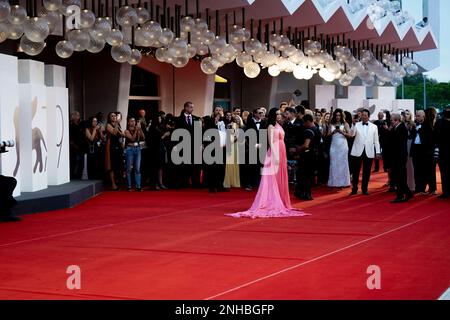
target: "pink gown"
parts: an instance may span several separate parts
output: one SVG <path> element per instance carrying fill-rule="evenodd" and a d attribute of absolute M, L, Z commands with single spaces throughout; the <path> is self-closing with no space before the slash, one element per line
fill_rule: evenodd
<path fill-rule="evenodd" d="M 231 214 L 226 215 L 237 218 L 243 217 L 255 219 L 256 218 L 273 218 L 296 217 L 300 217 L 309 215 L 291 206 L 289 191 L 289 187 L 287 169 L 287 160 L 284 139 L 284 129 L 277 123 L 273 131 L 272 138 L 272 147 L 268 150 L 265 161 L 260 184 L 257 194 L 252 206 L 248 211 Z M 279 157 L 279 161 L 276 161 L 276 153 L 271 149 L 278 150 Z"/>

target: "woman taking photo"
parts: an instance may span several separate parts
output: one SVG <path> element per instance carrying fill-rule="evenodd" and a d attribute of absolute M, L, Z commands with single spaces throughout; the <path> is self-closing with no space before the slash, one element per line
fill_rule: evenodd
<path fill-rule="evenodd" d="M 116 183 L 116 173 L 121 171 L 123 151 L 120 140 L 124 136 L 117 121 L 117 117 L 114 112 L 109 113 L 107 118 L 106 133 L 107 141 L 106 139 L 105 156 L 105 169 L 108 174 L 110 179 L 111 185 L 113 191 L 118 191 L 119 189 Z"/>
<path fill-rule="evenodd" d="M 101 152 L 103 137 L 101 126 L 98 122 L 96 117 L 89 118 L 85 132 L 88 144 L 87 162 L 88 178 L 90 180 L 96 180 L 102 178 L 101 174 L 104 170 L 101 170 Z"/>
<path fill-rule="evenodd" d="M 328 186 L 331 187 L 340 188 L 349 187 L 351 183 L 350 178 L 350 174 L 348 158 L 348 154 L 349 150 L 348 146 L 347 139 L 352 136 L 350 126 L 346 123 L 343 111 L 340 109 L 336 109 L 330 122 L 328 134 L 331 138 L 330 155 L 330 169 L 328 182 Z"/>
<path fill-rule="evenodd" d="M 136 124 L 135 118 L 129 117 L 127 125 L 127 129 L 125 132 L 125 143 L 126 165 L 127 191 L 131 191 L 132 186 L 131 175 L 132 168 L 134 169 L 135 177 L 136 191 L 139 192 L 141 191 L 141 174 L 140 170 L 141 162 L 141 147 L 140 142 L 145 140 L 145 136 L 140 126 L 140 122 Z"/>

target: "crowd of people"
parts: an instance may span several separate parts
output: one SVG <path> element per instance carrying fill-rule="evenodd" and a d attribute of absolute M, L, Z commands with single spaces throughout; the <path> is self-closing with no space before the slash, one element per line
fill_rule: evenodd
<path fill-rule="evenodd" d="M 263 163 L 238 162 L 239 154 L 242 149 L 238 147 L 237 136 L 239 132 L 251 130 L 258 132 L 268 127 L 268 109 L 261 107 L 249 112 L 237 108 L 227 111 L 218 105 L 214 107 L 211 115 L 200 117 L 194 115 L 194 103 L 186 102 L 181 113 L 177 116 L 160 112 L 148 116 L 144 109 L 124 121 L 121 112 L 110 112 L 106 118 L 100 113 L 82 122 L 78 112 L 72 113 L 70 127 L 71 179 L 81 179 L 86 170 L 89 179 L 102 179 L 114 190 L 119 190 L 122 184 L 129 190 L 142 191 L 144 187 L 153 190 L 192 188 L 207 188 L 211 193 L 228 191 L 232 188 L 243 188 L 249 191 L 258 188 Z M 325 109 L 312 111 L 306 101 L 296 107 L 282 102 L 276 122 L 283 128 L 289 181 L 297 198 L 308 201 L 313 200 L 312 189 L 316 186 L 325 185 L 331 188 L 351 188 L 351 195 L 358 194 L 360 173 L 362 168 L 361 192 L 368 196 L 371 173 L 383 169 L 387 174 L 386 188 L 398 195 L 392 202 L 405 202 L 411 199 L 415 193 L 431 195 L 437 195 L 436 166 L 440 168 L 443 192 L 440 198 L 449 198 L 450 126 L 450 108 L 446 109 L 440 117 L 433 107 L 413 115 L 409 110 L 399 113 L 379 112 L 377 121 L 371 122 L 369 110 L 359 109 L 352 113 L 338 109 L 329 112 Z M 175 129 L 185 129 L 193 137 L 196 124 L 201 127 L 203 133 L 210 129 L 231 133 L 233 145 L 223 153 L 223 161 L 219 163 L 196 162 L 194 158 L 211 144 L 213 140 L 202 140 L 201 147 L 191 144 L 191 163 L 175 164 L 171 156 L 172 150 L 180 142 L 171 140 Z M 253 144 L 245 140 L 245 155 L 264 145 L 260 140 Z"/>

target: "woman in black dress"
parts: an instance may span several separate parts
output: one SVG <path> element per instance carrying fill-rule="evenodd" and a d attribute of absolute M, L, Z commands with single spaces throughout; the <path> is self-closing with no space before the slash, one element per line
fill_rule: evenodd
<path fill-rule="evenodd" d="M 124 135 L 117 121 L 117 117 L 115 113 L 112 112 L 108 114 L 106 129 L 106 134 L 105 163 L 105 169 L 109 176 L 111 184 L 113 191 L 118 191 L 119 189 L 116 183 L 116 173 L 121 171 L 123 163 L 123 150 L 121 142 L 121 138 L 125 136 Z"/>

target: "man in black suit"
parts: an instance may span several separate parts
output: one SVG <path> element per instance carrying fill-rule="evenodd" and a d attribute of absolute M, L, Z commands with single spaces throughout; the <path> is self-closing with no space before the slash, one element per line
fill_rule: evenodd
<path fill-rule="evenodd" d="M 416 113 L 415 129 L 412 131 L 413 141 L 411 148 L 411 156 L 413 160 L 416 189 L 415 188 L 416 193 L 420 193 L 425 195 L 426 187 L 430 180 L 429 173 L 433 164 L 434 148 L 433 135 L 433 131 L 431 127 L 425 119 L 425 112 L 419 109 Z"/>
<path fill-rule="evenodd" d="M 175 129 L 184 129 L 188 131 L 190 135 L 191 139 L 191 159 L 190 163 L 183 164 L 179 166 L 178 175 L 178 187 L 183 188 L 189 187 L 189 180 L 192 187 L 195 188 L 201 188 L 200 182 L 201 164 L 195 164 L 195 153 L 202 153 L 201 149 L 196 150 L 194 141 L 195 139 L 194 133 L 194 129 L 195 123 L 200 122 L 200 118 L 193 115 L 194 105 L 192 102 L 186 102 L 180 115 L 175 121 Z"/>
<path fill-rule="evenodd" d="M 283 126 L 285 133 L 285 143 L 287 150 L 295 147 L 299 143 L 298 138 L 304 122 L 297 117 L 297 113 L 295 109 L 291 107 L 285 108 L 285 113 L 286 121 Z M 288 160 L 294 159 L 294 155 L 287 153 Z"/>
<path fill-rule="evenodd" d="M 286 120 L 283 126 L 285 133 L 285 143 L 287 152 L 288 168 L 288 175 L 290 183 L 295 183 L 296 179 L 297 162 L 295 153 L 289 152 L 301 143 L 299 141 L 303 124 L 303 121 L 298 117 L 296 109 L 289 107 L 285 107 L 285 116 Z"/>
<path fill-rule="evenodd" d="M 257 145 L 250 145 L 250 143 L 247 139 L 246 144 L 246 161 L 247 165 L 243 173 L 244 175 L 244 185 L 246 186 L 246 190 L 250 191 L 259 186 L 260 178 L 261 163 L 253 164 L 249 164 L 249 152 L 258 152 L 261 143 L 259 134 L 260 130 L 266 130 L 268 127 L 267 121 L 264 118 L 264 112 L 263 108 L 258 108 L 254 110 L 251 118 L 249 117 L 247 121 L 247 125 L 244 131 L 254 130 L 256 134 L 257 138 Z"/>
<path fill-rule="evenodd" d="M 391 115 L 392 130 L 389 137 L 391 140 L 392 144 L 396 148 L 392 148 L 391 181 L 396 190 L 397 194 L 397 198 L 391 202 L 394 203 L 399 203 L 406 202 L 412 198 L 413 196 L 407 185 L 407 171 L 406 167 L 408 154 L 407 147 L 408 135 L 408 130 L 403 122 L 401 122 L 401 115 L 395 113 Z"/>
<path fill-rule="evenodd" d="M 296 147 L 289 150 L 292 153 L 296 153 L 298 158 L 297 181 L 295 195 L 298 199 L 309 201 L 313 200 L 311 189 L 314 182 L 314 174 L 317 167 L 318 151 L 321 138 L 320 130 L 316 126 L 313 118 L 310 114 L 306 114 L 303 118 L 304 124 L 301 131 L 302 131 L 299 135 L 300 144 Z"/>
<path fill-rule="evenodd" d="M 223 187 L 225 172 L 225 159 L 226 151 L 225 149 L 226 145 L 225 141 L 226 131 L 225 125 L 223 121 L 223 108 L 220 106 L 215 106 L 212 115 L 204 118 L 205 141 L 202 143 L 205 147 L 213 143 L 216 138 L 222 136 L 222 141 L 219 142 L 221 147 L 222 155 L 221 159 L 216 159 L 216 162 L 207 164 L 204 165 L 204 177 L 210 193 L 229 191 Z M 207 133 L 208 130 L 215 130 L 219 135 L 212 139 Z M 215 159 L 216 155 L 214 150 L 211 154 Z"/>
<path fill-rule="evenodd" d="M 383 156 L 384 154 L 384 146 L 383 131 L 385 127 L 387 124 L 386 120 L 384 120 L 385 114 L 384 116 L 384 112 L 379 112 L 378 115 L 378 120 L 374 121 L 373 123 L 377 126 L 379 135 L 379 140 L 382 151 Z M 375 166 L 374 173 L 375 173 L 379 172 L 380 168 L 380 159 L 375 159 Z"/>

